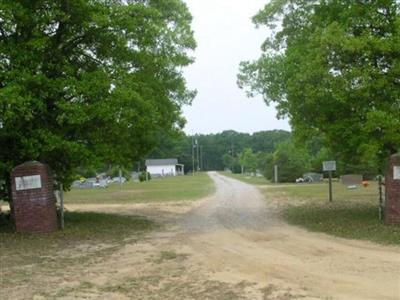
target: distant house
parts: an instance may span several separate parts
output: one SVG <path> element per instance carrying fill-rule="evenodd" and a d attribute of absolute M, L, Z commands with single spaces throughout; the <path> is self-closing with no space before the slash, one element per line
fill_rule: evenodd
<path fill-rule="evenodd" d="M 178 160 L 173 158 L 174 159 L 147 159 L 145 163 L 147 171 L 154 177 L 175 176 L 180 175 L 184 175 L 184 165 L 180 164 L 178 164 Z"/>

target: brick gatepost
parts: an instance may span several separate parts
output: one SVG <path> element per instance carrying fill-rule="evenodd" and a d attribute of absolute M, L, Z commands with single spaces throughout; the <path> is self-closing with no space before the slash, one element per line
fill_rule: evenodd
<path fill-rule="evenodd" d="M 49 233 L 58 230 L 56 207 L 56 201 L 53 189 L 53 179 L 50 170 L 48 166 L 38 162 L 32 161 L 15 167 L 11 173 L 13 210 L 13 215 L 16 227 L 16 231 L 20 232 L 35 233 Z"/>
<path fill-rule="evenodd" d="M 385 178 L 385 224 L 400 224 L 400 153 L 391 156 L 389 166 Z"/>

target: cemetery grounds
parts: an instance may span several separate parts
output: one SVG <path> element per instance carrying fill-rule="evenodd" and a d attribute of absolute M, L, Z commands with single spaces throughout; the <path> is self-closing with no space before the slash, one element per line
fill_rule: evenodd
<path fill-rule="evenodd" d="M 340 216 L 340 197 L 348 193 L 335 184 L 336 202 L 328 212 L 322 210 L 325 192 L 325 185 L 270 185 L 261 178 L 239 178 L 247 184 L 215 173 L 210 173 L 211 179 L 205 174 L 156 180 L 140 184 L 130 183 L 121 187 L 116 185 L 104 190 L 78 190 L 66 195 L 66 230 L 49 236 L 22 235 L 1 231 L 0 298 L 9 299 L 308 299 L 397 299 L 400 294 L 399 279 L 400 262 L 399 233 L 398 227 L 392 227 L 391 232 L 380 235 L 373 232 L 382 229 L 374 222 L 369 228 L 367 237 L 362 230 L 366 217 L 358 217 L 350 223 L 348 216 Z M 374 188 L 355 190 L 350 202 L 361 203 Z M 286 224 L 288 222 L 315 231 L 326 232 L 346 239 L 313 232 Z M 334 214 L 344 226 L 338 227 L 329 219 Z M 359 238 L 372 240 L 379 243 L 354 240 Z M 342 230 L 350 226 L 352 230 Z"/>

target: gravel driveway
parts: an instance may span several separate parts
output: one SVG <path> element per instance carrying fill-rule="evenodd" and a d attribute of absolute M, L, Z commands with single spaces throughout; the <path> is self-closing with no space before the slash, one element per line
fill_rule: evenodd
<path fill-rule="evenodd" d="M 278 222 L 277 218 L 272 212 L 272 207 L 267 207 L 267 203 L 262 195 L 257 188 L 248 184 L 222 176 L 215 172 L 209 172 L 210 177 L 213 179 L 217 188 L 216 193 L 206 202 L 202 206 L 191 211 L 181 221 L 182 229 L 191 232 L 209 232 L 221 229 L 249 229 L 260 230 Z"/>

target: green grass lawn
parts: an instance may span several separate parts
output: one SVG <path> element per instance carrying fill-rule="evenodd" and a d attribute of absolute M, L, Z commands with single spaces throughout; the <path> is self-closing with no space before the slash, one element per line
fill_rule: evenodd
<path fill-rule="evenodd" d="M 384 244 L 395 244 L 400 245 L 400 226 L 388 226 L 379 221 L 378 204 L 378 188 L 377 183 L 372 182 L 368 188 L 360 187 L 356 189 L 349 189 L 337 182 L 333 184 L 333 203 L 328 202 L 328 183 L 314 184 L 294 184 L 269 187 L 263 190 L 267 198 L 273 198 L 279 201 L 284 201 L 286 205 L 283 206 L 282 215 L 290 224 L 302 226 L 313 231 L 322 232 L 337 236 L 346 238 L 368 240 Z"/>
<path fill-rule="evenodd" d="M 222 175 L 235 179 L 239 180 L 243 182 L 255 185 L 263 185 L 270 184 L 270 183 L 265 177 L 247 176 L 249 175 L 236 174 L 225 172 L 218 172 Z"/>
<path fill-rule="evenodd" d="M 193 176 L 192 175 L 162 178 L 157 178 L 147 182 L 129 182 L 121 186 L 118 184 L 111 184 L 107 189 L 73 189 L 69 192 L 65 193 L 65 204 L 115 204 L 138 203 L 177 201 L 195 200 L 206 196 L 215 190 L 213 182 L 206 173 L 200 173 Z"/>

